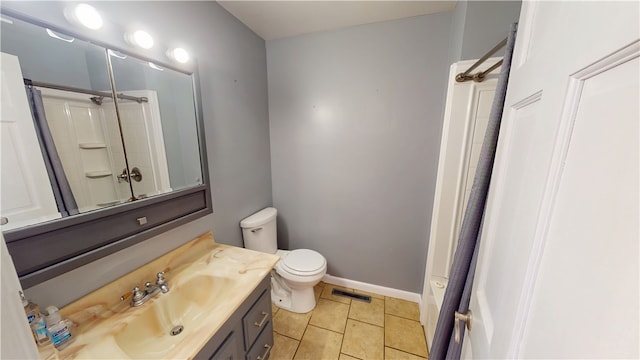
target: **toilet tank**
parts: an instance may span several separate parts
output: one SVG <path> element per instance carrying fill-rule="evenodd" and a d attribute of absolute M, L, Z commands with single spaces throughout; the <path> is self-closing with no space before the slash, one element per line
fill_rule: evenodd
<path fill-rule="evenodd" d="M 277 229 L 276 220 L 277 210 L 273 206 L 262 210 L 242 220 L 240 224 L 242 231 L 245 248 L 267 253 L 275 254 L 277 250 Z"/>

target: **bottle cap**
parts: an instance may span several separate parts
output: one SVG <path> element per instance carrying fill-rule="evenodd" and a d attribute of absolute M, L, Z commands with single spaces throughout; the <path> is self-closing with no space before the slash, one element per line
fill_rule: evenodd
<path fill-rule="evenodd" d="M 59 314 L 59 310 L 57 307 L 53 306 L 48 306 L 45 310 L 46 313 L 45 316 L 46 321 L 47 325 L 57 323 L 61 321 L 61 315 Z"/>

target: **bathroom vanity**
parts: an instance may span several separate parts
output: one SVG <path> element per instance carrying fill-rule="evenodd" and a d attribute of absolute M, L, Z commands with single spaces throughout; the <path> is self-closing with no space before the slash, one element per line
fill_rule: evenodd
<path fill-rule="evenodd" d="M 264 360 L 268 358 L 273 344 L 273 332 L 271 308 L 270 278 L 266 277 L 258 287 L 249 296 L 194 358 L 195 359 L 233 359 Z"/>
<path fill-rule="evenodd" d="M 62 308 L 60 313 L 74 323 L 75 342 L 55 355 L 60 359 L 118 358 L 123 359 L 267 359 L 273 344 L 270 286 L 270 271 L 278 260 L 278 256 L 215 243 L 213 235 L 209 232 Z M 164 271 L 169 290 L 165 293 L 157 292 L 142 304 L 133 307 L 130 294 L 135 287 L 143 290 L 145 282 L 151 282 L 159 271 Z M 55 350 L 51 347 L 41 349 L 42 359 L 53 358 Z"/>

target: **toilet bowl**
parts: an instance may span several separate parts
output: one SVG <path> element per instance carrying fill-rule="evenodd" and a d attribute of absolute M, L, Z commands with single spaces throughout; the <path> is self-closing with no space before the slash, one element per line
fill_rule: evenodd
<path fill-rule="evenodd" d="M 313 310 L 316 304 L 313 287 L 325 276 L 327 267 L 326 259 L 319 253 L 311 249 L 277 250 L 277 235 L 276 220 L 277 210 L 273 208 L 266 208 L 242 220 L 240 224 L 242 229 L 245 248 L 278 255 L 280 259 L 272 272 L 272 286 L 271 295 L 274 305 L 292 312 L 305 313 Z"/>
<path fill-rule="evenodd" d="M 276 264 L 275 273 L 272 277 L 272 302 L 277 306 L 296 313 L 305 313 L 312 310 L 316 304 L 313 287 L 323 278 L 326 273 L 326 259 L 320 254 L 312 250 L 304 249 L 292 250 L 294 251 L 277 250 L 276 255 L 280 256 L 281 260 Z"/>

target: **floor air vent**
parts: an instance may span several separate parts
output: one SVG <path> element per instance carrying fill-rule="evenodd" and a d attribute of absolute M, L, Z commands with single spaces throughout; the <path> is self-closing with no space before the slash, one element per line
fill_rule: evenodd
<path fill-rule="evenodd" d="M 371 302 L 371 296 L 366 295 L 358 294 L 351 292 L 340 290 L 334 288 L 333 290 L 332 288 L 332 295 L 334 295 L 346 297 L 366 302 Z"/>

